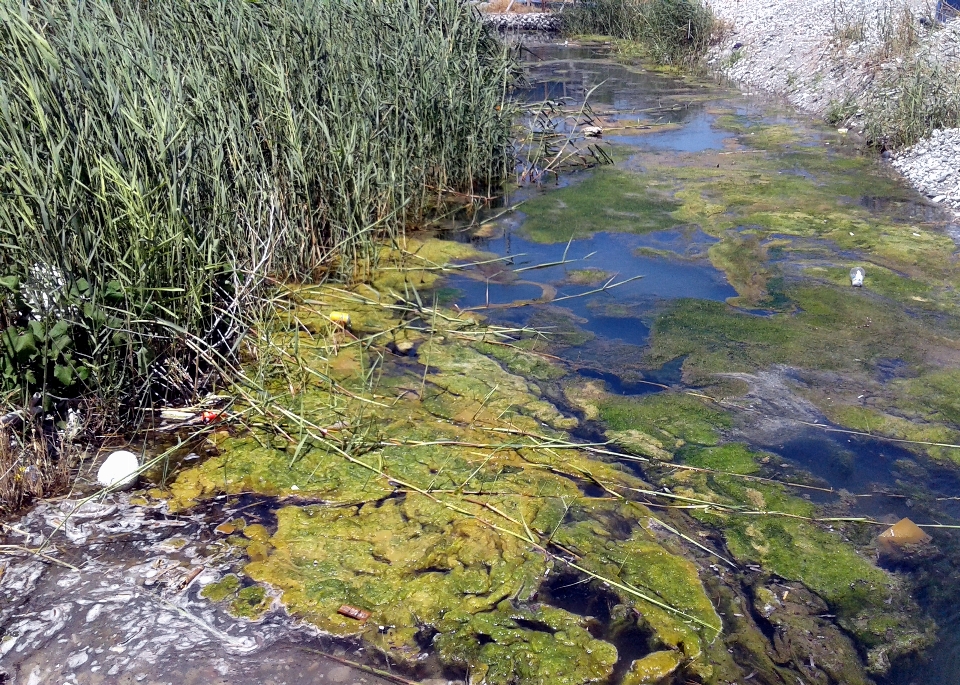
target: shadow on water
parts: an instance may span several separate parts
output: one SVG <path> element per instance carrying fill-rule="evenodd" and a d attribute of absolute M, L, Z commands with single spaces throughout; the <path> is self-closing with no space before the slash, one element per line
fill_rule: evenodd
<path fill-rule="evenodd" d="M 684 358 L 679 358 L 664 365 L 659 369 L 643 372 L 644 380 L 634 381 L 625 380 L 615 373 L 602 371 L 590 368 L 578 368 L 578 373 L 581 377 L 604 381 L 607 391 L 614 394 L 628 396 L 639 396 L 664 391 L 665 387 L 679 385 L 681 381 L 681 369 Z"/>

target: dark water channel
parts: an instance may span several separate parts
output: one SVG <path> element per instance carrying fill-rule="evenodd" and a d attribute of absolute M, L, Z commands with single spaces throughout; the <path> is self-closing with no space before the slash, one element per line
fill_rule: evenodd
<path fill-rule="evenodd" d="M 499 270 L 457 276 L 448 281 L 459 307 L 479 309 L 497 323 L 537 326 L 550 319 L 543 313 L 562 309 L 591 339 L 558 352 L 581 377 L 601 381 L 610 393 L 639 396 L 682 385 L 682 356 L 658 368 L 623 362 L 625 358 L 640 362 L 658 314 L 681 297 L 720 303 L 737 297 L 737 290 L 707 256 L 717 239 L 690 224 L 648 231 L 591 232 L 581 238 L 578 225 L 567 226 L 571 241 L 539 242 L 524 230 L 528 218 L 523 205 L 471 240 L 479 249 L 515 259 Z M 836 156 L 856 154 L 831 132 L 779 109 L 775 103 L 750 102 L 733 93 L 617 64 L 602 47 L 539 46 L 531 49 L 529 99 L 549 98 L 577 103 L 589 92 L 591 105 L 612 128 L 653 108 L 657 124 L 669 124 L 661 131 L 611 131 L 603 136 L 619 168 L 636 168 L 644 153 L 736 154 L 744 151 L 743 140 L 717 124 L 721 109 L 769 125 L 786 125 L 801 133 L 793 148 L 834 146 Z M 775 455 L 785 476 L 803 472 L 829 487 L 856 495 L 848 513 L 892 520 L 907 516 L 920 523 L 956 523 L 960 516 L 960 471 L 954 466 L 922 457 L 902 444 L 797 424 L 771 431 L 753 430 L 748 419 L 741 421 L 737 438 Z M 925 569 L 913 569 L 919 602 L 939 622 L 939 644 L 921 656 L 895 665 L 882 682 L 894 685 L 960 681 L 960 589 L 954 581 L 931 578 L 952 568 L 958 554 L 956 534 L 942 530 L 936 538 L 946 556 Z M 931 222 L 943 228 L 948 222 L 910 193 L 903 197 L 836 198 L 839 205 L 854 203 L 890 220 Z M 819 258 L 826 265 L 858 256 L 827 241 L 810 240 L 807 266 Z M 779 262 L 784 277 L 799 283 L 804 277 L 793 253 L 770 252 L 771 263 Z M 893 358 L 877 366 L 881 384 L 895 379 L 905 363 Z M 603 272 L 596 282 L 577 283 L 575 271 L 593 268 Z M 576 586 L 556 593 L 561 606 L 577 604 Z M 785 160 L 783 172 L 815 180 L 812 173 Z M 514 199 L 528 201 L 552 190 L 533 191 L 521 188 Z M 589 295 L 608 279 L 626 284 Z M 561 180 L 565 186 L 582 182 L 586 172 Z M 826 506 L 838 500 L 833 494 L 813 498 Z M 771 313 L 762 307 L 743 309 L 759 317 Z M 534 270 L 531 266 L 560 262 L 565 258 L 572 262 Z M 815 422 L 830 424 L 822 414 Z"/>

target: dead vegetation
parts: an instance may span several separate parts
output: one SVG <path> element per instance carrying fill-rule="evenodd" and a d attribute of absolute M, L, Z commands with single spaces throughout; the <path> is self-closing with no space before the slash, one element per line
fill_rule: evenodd
<path fill-rule="evenodd" d="M 0 518 L 7 517 L 32 500 L 61 493 L 68 487 L 83 450 L 74 441 L 79 432 L 79 422 L 59 429 L 51 420 L 40 421 L 36 420 L 24 421 L 22 416 L 13 413 L 0 417 L 0 501 Z"/>
<path fill-rule="evenodd" d="M 857 59 L 857 68 L 863 70 L 863 79 L 859 89 L 834 102 L 827 108 L 826 119 L 833 124 L 844 124 L 861 131 L 869 144 L 880 149 L 898 148 L 910 145 L 937 130 L 960 126 L 960 56 L 957 49 L 957 29 L 953 25 L 936 22 L 932 6 L 920 7 L 907 2 L 884 6 L 871 13 L 847 8 L 838 0 L 834 6 L 832 47 L 839 59 Z"/>

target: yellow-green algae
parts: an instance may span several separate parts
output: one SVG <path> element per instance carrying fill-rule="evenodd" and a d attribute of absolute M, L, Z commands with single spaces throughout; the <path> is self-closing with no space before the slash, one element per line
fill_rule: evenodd
<path fill-rule="evenodd" d="M 244 588 L 238 591 L 236 596 L 230 604 L 229 609 L 232 614 L 239 617 L 255 620 L 263 614 L 269 606 L 269 599 L 264 588 L 257 585 L 253 585 Z"/>
<path fill-rule="evenodd" d="M 523 204 L 523 210 L 527 217 L 521 229 L 526 236 L 537 242 L 565 242 L 572 238 L 583 238 L 600 231 L 616 231 L 641 233 L 669 228 L 678 222 L 671 217 L 678 204 L 667 196 L 658 197 L 648 189 L 642 176 L 632 172 L 611 168 L 603 168 L 590 172 L 589 176 L 567 187 L 537 196 Z"/>
<path fill-rule="evenodd" d="M 594 382 L 571 385 L 566 394 L 589 414 L 604 420 L 608 438 L 632 429 L 657 437 L 666 449 L 675 452 L 685 464 L 708 471 L 670 470 L 667 465 L 658 484 L 668 486 L 673 494 L 718 506 L 691 509 L 694 517 L 720 530 L 730 554 L 739 562 L 756 564 L 782 578 L 799 581 L 823 598 L 838 616 L 840 624 L 869 650 L 869 663 L 876 671 L 883 671 L 891 656 L 914 651 L 929 641 L 928 628 L 921 624 L 900 578 L 881 569 L 861 553 L 836 530 L 827 530 L 810 519 L 817 518 L 817 509 L 810 501 L 794 496 L 777 484 L 736 478 L 760 471 L 759 455 L 740 443 L 718 444 L 731 419 L 708 400 L 682 393 L 663 393 L 634 399 L 606 393 Z"/>
<path fill-rule="evenodd" d="M 254 492 L 288 497 L 271 535 L 263 525 L 248 526 L 228 540 L 245 548 L 250 559 L 244 571 L 252 578 L 278 588 L 288 610 L 331 634 L 359 636 L 401 662 L 417 659 L 423 636 L 438 630 L 437 653 L 446 664 L 467 666 L 491 683 L 601 682 L 608 677 L 617 658 L 614 646 L 591 638 L 584 619 L 559 608 L 528 604 L 545 576 L 553 569 L 575 567 L 611 582 L 618 599 L 651 634 L 650 650 L 679 649 L 685 665 L 702 658 L 703 645 L 715 639 L 721 624 L 691 562 L 664 547 L 644 525 L 650 514 L 643 506 L 609 498 L 587 498 L 581 489 L 599 483 L 626 491 L 646 484 L 616 465 L 593 460 L 580 450 L 537 447 L 528 435 L 560 440 L 558 430 L 577 424 L 539 396 L 538 389 L 474 348 L 486 335 L 472 317 L 442 310 L 436 330 L 415 330 L 408 313 L 392 308 L 395 298 L 363 284 L 350 291 L 320 287 L 295 291 L 296 306 L 288 313 L 297 326 L 273 333 L 274 349 L 296 349 L 300 361 L 262 378 L 274 397 L 272 425 L 260 428 L 254 418 L 248 431 L 220 440 L 219 455 L 181 473 L 171 487 L 171 507 L 184 507 L 220 493 Z M 255 613 L 265 607 L 265 594 L 222 587 L 234 611 Z M 335 330 L 322 315 L 332 309 L 351 314 L 351 333 Z M 398 358 L 387 351 L 390 341 L 416 341 L 416 358 Z M 357 621 L 336 611 L 344 603 L 371 612 L 369 621 Z M 390 290 L 403 295 L 418 286 L 390 281 Z M 435 281 L 433 269 L 418 272 L 424 286 Z M 620 522 L 614 537 L 608 523 L 614 515 Z M 303 415 L 305 423 L 283 417 Z"/>
<path fill-rule="evenodd" d="M 216 602 L 220 602 L 237 592 L 240 586 L 240 580 L 238 576 L 234 574 L 226 574 L 220 581 L 206 585 L 201 592 L 201 596 Z"/>
<path fill-rule="evenodd" d="M 581 555 L 583 567 L 612 581 L 611 589 L 623 603 L 640 611 L 639 621 L 654 632 L 660 645 L 678 650 L 691 659 L 701 655 L 702 637 L 715 638 L 718 634 L 703 625 L 720 627 L 719 619 L 712 604 L 703 591 L 696 567 L 692 562 L 665 549 L 645 527 L 635 528 L 626 540 L 617 535 L 618 523 L 644 520 L 649 524 L 649 513 L 646 508 L 633 502 L 589 503 L 578 502 L 571 510 L 570 523 L 560 527 L 554 535 L 554 540 Z M 677 614 L 649 604 L 629 594 L 615 584 L 637 588 L 698 621 L 678 620 Z"/>
<path fill-rule="evenodd" d="M 549 356 L 537 349 L 547 349 L 546 343 L 532 338 L 528 338 L 512 344 L 494 343 L 478 343 L 477 347 L 478 351 L 503 363 L 509 371 L 523 377 L 544 381 L 555 380 L 565 375 L 566 371 Z"/>
<path fill-rule="evenodd" d="M 633 662 L 629 670 L 622 680 L 620 685 L 650 685 L 660 682 L 675 671 L 680 663 L 677 653 L 673 651 L 657 651 Z"/>
<path fill-rule="evenodd" d="M 937 287 L 945 287 L 957 271 L 949 257 L 955 249 L 949 236 L 931 226 L 893 220 L 873 213 L 857 203 L 863 197 L 907 198 L 904 189 L 880 174 L 870 161 L 852 156 L 830 155 L 820 148 L 804 148 L 785 153 L 758 152 L 740 155 L 644 155 L 636 162 L 644 167 L 644 177 L 660 194 L 673 192 L 673 197 L 683 203 L 674 213 L 676 220 L 694 223 L 722 241 L 709 250 L 715 265 L 725 271 L 744 304 L 760 305 L 768 296 L 763 291 L 764 282 L 776 269 L 769 262 L 769 249 L 776 247 L 781 257 L 795 252 L 802 261 L 804 252 L 821 244 L 866 255 L 872 263 Z M 742 229 L 747 229 L 751 243 L 743 244 Z M 754 141 L 741 139 L 745 143 L 752 146 Z M 732 249 L 739 242 L 741 250 Z"/>
<path fill-rule="evenodd" d="M 651 395 L 641 399 L 610 394 L 596 381 L 569 384 L 564 392 L 568 400 L 583 410 L 587 418 L 603 420 L 607 436 L 629 451 L 667 461 L 672 458 L 671 451 L 688 443 L 716 445 L 720 438 L 720 429 L 729 427 L 731 422 L 728 414 L 717 409 L 707 400 L 685 393 L 664 392 Z"/>
<path fill-rule="evenodd" d="M 770 124 L 753 120 L 745 116 L 728 114 L 717 117 L 713 124 L 714 127 L 736 134 L 740 142 L 752 148 L 773 151 L 782 151 L 784 147 L 798 143 L 802 140 L 800 132 L 794 126 L 783 124 Z"/>
<path fill-rule="evenodd" d="M 515 607 L 506 599 L 492 611 L 477 613 L 459 610 L 450 611 L 437 624 L 441 631 L 435 643 L 438 654 L 445 662 L 471 669 L 471 682 L 495 685 L 511 685 L 515 683 L 574 685 L 580 683 L 605 682 L 617 660 L 617 650 L 613 645 L 593 638 L 584 625 L 584 620 L 563 610 L 541 605 L 533 609 Z M 535 624 L 536 629 L 522 627 Z"/>
<path fill-rule="evenodd" d="M 234 616 L 254 620 L 260 617 L 269 606 L 269 599 L 265 589 L 257 584 L 241 588 L 241 579 L 235 574 L 227 574 L 220 581 L 206 585 L 201 592 L 201 596 L 215 602 L 221 602 L 230 599 L 228 609 Z"/>
<path fill-rule="evenodd" d="M 693 381 L 703 381 L 714 373 L 753 371 L 777 364 L 787 364 L 810 369 L 868 370 L 880 359 L 897 358 L 913 364 L 923 361 L 925 343 L 932 337 L 917 320 L 864 292 L 851 288 L 844 290 L 827 285 L 793 287 L 788 290 L 789 297 L 800 310 L 795 314 L 785 313 L 762 316 L 742 312 L 722 303 L 698 300 L 679 300 L 655 321 L 649 356 L 650 363 L 658 365 L 685 355 L 684 370 Z"/>

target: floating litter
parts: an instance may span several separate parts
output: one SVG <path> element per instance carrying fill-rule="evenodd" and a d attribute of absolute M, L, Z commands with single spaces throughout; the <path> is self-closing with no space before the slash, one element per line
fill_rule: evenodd
<path fill-rule="evenodd" d="M 882 546 L 887 548 L 898 547 L 903 545 L 924 544 L 931 542 L 932 538 L 908 518 L 904 518 L 886 530 L 878 536 L 878 541 Z"/>
<path fill-rule="evenodd" d="M 349 313 L 335 311 L 330 314 L 329 318 L 332 323 L 343 328 L 349 328 L 351 324 L 351 318 Z"/>
<path fill-rule="evenodd" d="M 140 465 L 138 457 L 131 452 L 124 450 L 119 450 L 110 454 L 100 467 L 97 474 L 97 481 L 99 485 L 106 487 L 113 486 L 117 489 L 126 489 L 132 487 L 136 482 Z"/>
<path fill-rule="evenodd" d="M 341 605 L 337 610 L 339 614 L 364 622 L 370 617 L 370 612 L 350 605 Z"/>
<path fill-rule="evenodd" d="M 862 287 L 864 282 L 865 274 L 865 270 L 861 267 L 853 267 L 850 272 L 850 278 L 852 286 L 857 287 Z"/>

